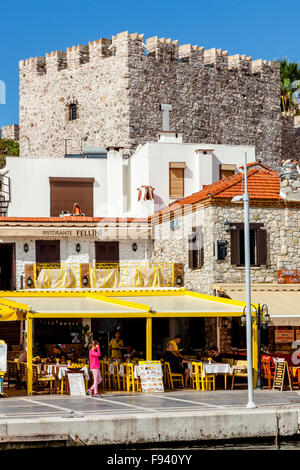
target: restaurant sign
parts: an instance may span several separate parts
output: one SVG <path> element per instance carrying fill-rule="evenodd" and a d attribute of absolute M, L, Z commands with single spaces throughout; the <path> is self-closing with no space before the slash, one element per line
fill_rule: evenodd
<path fill-rule="evenodd" d="M 150 393 L 157 392 L 164 392 L 163 378 L 161 362 L 159 361 L 139 361 L 140 376 L 141 382 L 142 392 L 146 392 Z"/>
<path fill-rule="evenodd" d="M 104 240 L 129 239 L 147 239 L 150 237 L 151 233 L 148 227 L 136 226 L 134 227 L 120 227 L 82 228 L 72 228 L 68 229 L 60 228 L 20 228 L 0 228 L 0 237 L 12 236 L 17 237 L 17 236 L 28 237 L 46 237 L 63 238 L 70 237 L 82 239 L 83 238 L 88 238 Z"/>
<path fill-rule="evenodd" d="M 275 343 L 286 343 L 293 342 L 294 340 L 294 330 L 280 329 L 281 330 L 277 330 L 279 329 L 275 330 Z"/>
<path fill-rule="evenodd" d="M 277 271 L 277 279 L 278 283 L 283 284 L 290 284 L 288 283 L 295 284 L 300 283 L 300 269 L 283 269 Z"/>

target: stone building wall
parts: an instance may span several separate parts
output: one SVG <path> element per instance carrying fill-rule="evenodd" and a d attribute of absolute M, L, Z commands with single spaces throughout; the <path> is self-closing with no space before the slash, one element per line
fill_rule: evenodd
<path fill-rule="evenodd" d="M 18 141 L 19 139 L 19 125 L 17 124 L 12 124 L 14 125 L 7 126 L 3 126 L 2 129 L 2 134 L 0 129 L 0 137 L 3 137 L 1 138 L 11 140 Z"/>
<path fill-rule="evenodd" d="M 195 142 L 255 145 L 257 158 L 274 168 L 278 166 L 282 152 L 282 124 L 281 120 L 279 67 L 277 63 L 260 60 L 253 61 L 248 57 L 239 55 L 229 56 L 226 51 L 187 45 L 179 46 L 177 41 L 154 38 L 147 39 L 145 46 L 143 36 L 125 32 L 108 39 L 90 42 L 88 46 L 69 47 L 66 52 L 58 51 L 38 57 L 20 61 L 20 140 L 22 156 L 43 156 L 64 157 L 66 138 L 68 153 L 78 153 L 81 148 L 81 136 L 89 134 L 87 145 L 124 147 L 130 151 L 139 144 L 155 140 L 157 131 L 162 128 L 162 113 L 159 105 L 166 102 L 174 107 L 170 113 L 170 129 L 183 132 L 184 142 Z M 67 106 L 72 103 L 78 104 L 79 118 L 69 122 L 66 117 Z"/>
<path fill-rule="evenodd" d="M 172 261 L 184 264 L 184 285 L 188 289 L 208 294 L 213 294 L 212 283 L 244 283 L 244 268 L 231 265 L 230 233 L 225 231 L 224 224 L 225 219 L 232 223 L 243 223 L 244 217 L 243 207 L 237 204 L 229 206 L 210 206 L 206 207 L 199 205 L 199 210 L 188 214 L 181 218 L 179 228 L 171 231 L 169 221 L 154 226 L 153 262 L 168 262 Z M 268 283 L 277 282 L 277 269 L 294 269 L 298 267 L 297 262 L 300 258 L 300 209 L 299 204 L 294 207 L 274 207 L 250 206 L 250 223 L 262 223 L 267 232 L 267 264 L 259 267 L 251 267 L 251 279 L 253 283 Z M 204 238 L 204 263 L 201 268 L 193 270 L 188 267 L 188 236 L 192 231 L 193 226 L 202 226 Z M 214 241 L 220 239 L 228 241 L 226 260 L 216 261 L 214 255 Z"/>

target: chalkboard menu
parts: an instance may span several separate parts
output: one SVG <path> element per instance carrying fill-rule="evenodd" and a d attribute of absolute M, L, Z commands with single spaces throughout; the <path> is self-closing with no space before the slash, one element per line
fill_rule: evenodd
<path fill-rule="evenodd" d="M 72 396 L 86 396 L 86 393 L 84 380 L 84 376 L 82 372 L 78 372 L 74 373 L 67 372 L 66 375 L 68 380 L 69 390 L 69 394 Z"/>
<path fill-rule="evenodd" d="M 284 382 L 286 374 L 287 375 L 289 383 L 289 387 L 291 391 L 292 390 L 291 381 L 289 372 L 287 362 L 283 360 L 284 361 L 276 361 L 275 366 L 275 373 L 273 383 L 273 390 L 283 390 Z"/>
<path fill-rule="evenodd" d="M 7 344 L 2 340 L 0 340 L 0 373 L 2 372 L 6 372 L 7 368 Z"/>
<path fill-rule="evenodd" d="M 163 378 L 161 362 L 159 361 L 140 361 L 139 363 L 142 392 L 146 392 L 150 393 L 157 392 L 164 392 Z"/>

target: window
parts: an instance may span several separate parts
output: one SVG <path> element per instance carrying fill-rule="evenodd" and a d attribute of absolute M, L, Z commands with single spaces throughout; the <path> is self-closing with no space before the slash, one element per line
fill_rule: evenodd
<path fill-rule="evenodd" d="M 220 164 L 220 179 L 223 179 L 231 176 L 235 174 L 236 170 L 236 165 L 234 164 Z"/>
<path fill-rule="evenodd" d="M 72 214 L 74 204 L 76 203 L 79 205 L 82 212 L 85 216 L 93 217 L 93 190 L 94 178 L 72 178 L 50 177 L 50 217 L 58 217 L 63 212 Z"/>
<path fill-rule="evenodd" d="M 250 224 L 250 266 L 257 266 L 266 265 L 267 261 L 267 232 L 262 228 L 263 224 Z M 244 224 L 232 224 L 233 226 L 231 229 L 231 264 L 239 266 L 245 266 L 244 238 Z"/>
<path fill-rule="evenodd" d="M 60 263 L 60 241 L 58 240 L 37 240 L 36 243 L 36 263 L 40 263 L 42 264 L 47 263 L 51 263 L 56 264 Z"/>
<path fill-rule="evenodd" d="M 182 162 L 170 162 L 169 165 L 169 197 L 177 199 L 178 198 L 183 198 L 184 196 L 184 170 L 186 166 L 186 163 Z"/>
<path fill-rule="evenodd" d="M 193 227 L 193 231 L 188 237 L 188 247 L 189 269 L 198 269 L 202 267 L 204 263 L 204 250 L 203 233 L 201 227 Z"/>
<path fill-rule="evenodd" d="M 95 253 L 96 263 L 119 263 L 119 242 L 115 242 L 113 241 L 111 242 L 95 242 Z"/>
<path fill-rule="evenodd" d="M 76 103 L 73 103 L 69 104 L 69 121 L 76 120 L 78 117 L 78 112 L 77 105 Z"/>

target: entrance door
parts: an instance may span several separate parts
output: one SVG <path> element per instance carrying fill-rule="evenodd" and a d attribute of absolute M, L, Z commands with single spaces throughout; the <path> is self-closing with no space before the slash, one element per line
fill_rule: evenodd
<path fill-rule="evenodd" d="M 110 242 L 95 242 L 95 253 L 96 263 L 119 263 L 119 242 L 112 242 L 108 241 Z"/>
<path fill-rule="evenodd" d="M 0 290 L 16 290 L 16 274 L 15 251 L 15 244 L 2 244 L 1 242 L 0 247 Z"/>
<path fill-rule="evenodd" d="M 60 264 L 60 240 L 36 240 L 36 263 L 39 264 L 51 263 L 52 264 Z"/>

